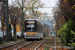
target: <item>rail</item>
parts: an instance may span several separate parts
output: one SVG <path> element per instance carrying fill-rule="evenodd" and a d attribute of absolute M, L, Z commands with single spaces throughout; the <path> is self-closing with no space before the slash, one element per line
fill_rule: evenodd
<path fill-rule="evenodd" d="M 34 50 L 37 50 L 44 42 L 48 40 L 47 38 L 46 40 L 45 40 L 37 46 Z"/>

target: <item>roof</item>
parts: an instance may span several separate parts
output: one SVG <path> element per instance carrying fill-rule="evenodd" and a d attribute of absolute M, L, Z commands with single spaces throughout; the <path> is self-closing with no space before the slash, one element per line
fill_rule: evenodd
<path fill-rule="evenodd" d="M 24 19 L 27 20 L 35 20 L 41 23 L 42 22 L 37 19 Z"/>

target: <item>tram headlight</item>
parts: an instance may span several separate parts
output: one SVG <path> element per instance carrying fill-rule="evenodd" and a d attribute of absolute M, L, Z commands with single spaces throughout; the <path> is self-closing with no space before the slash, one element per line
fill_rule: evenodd
<path fill-rule="evenodd" d="M 23 34 L 26 35 L 26 33 Z"/>

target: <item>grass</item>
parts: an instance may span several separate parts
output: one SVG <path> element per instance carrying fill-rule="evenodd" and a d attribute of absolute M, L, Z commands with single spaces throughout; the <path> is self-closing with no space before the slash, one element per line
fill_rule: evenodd
<path fill-rule="evenodd" d="M 43 49 L 46 50 L 50 50 L 48 49 Z"/>
<path fill-rule="evenodd" d="M 53 45 L 46 44 L 46 45 L 43 46 L 45 47 L 49 47 Z"/>
<path fill-rule="evenodd" d="M 57 45 L 56 43 L 57 46 L 62 46 L 61 40 L 58 38 L 56 40 Z M 64 45 L 64 44 L 63 43 L 63 45 Z"/>
<path fill-rule="evenodd" d="M 4 44 L 8 43 L 6 42 L 6 41 L 2 43 Z"/>

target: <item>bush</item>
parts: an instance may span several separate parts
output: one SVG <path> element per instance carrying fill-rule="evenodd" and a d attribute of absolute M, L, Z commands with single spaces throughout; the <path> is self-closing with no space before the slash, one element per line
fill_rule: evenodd
<path fill-rule="evenodd" d="M 74 26 L 73 22 L 74 21 L 70 20 L 64 24 L 58 31 L 57 33 L 59 37 L 60 35 L 60 39 L 61 39 L 64 44 L 65 42 L 65 45 L 69 45 L 67 44 L 72 42 L 70 41 L 73 36 L 73 34 L 71 34 L 71 30 L 73 30 Z"/>

